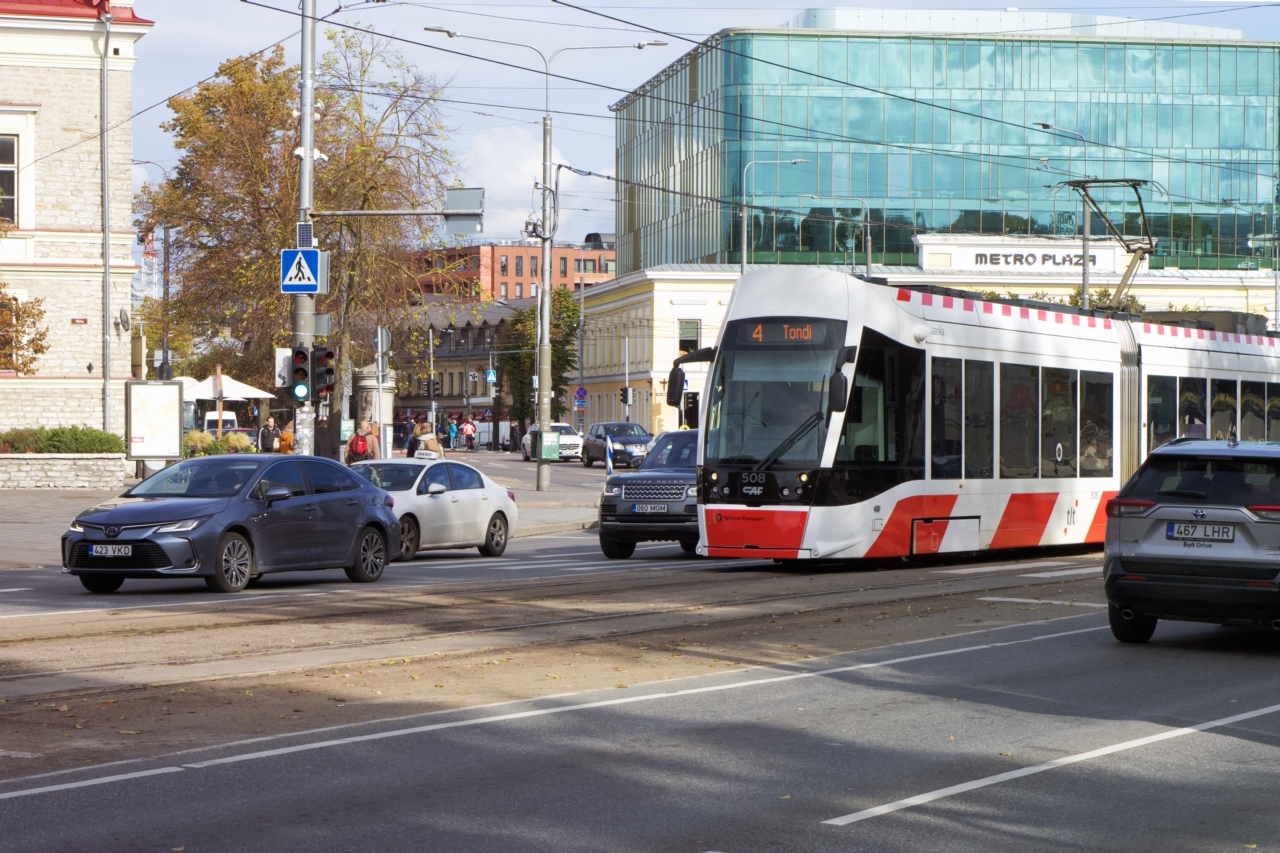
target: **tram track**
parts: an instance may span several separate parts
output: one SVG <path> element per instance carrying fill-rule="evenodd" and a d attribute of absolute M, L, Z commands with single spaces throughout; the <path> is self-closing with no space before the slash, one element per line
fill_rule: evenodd
<path fill-rule="evenodd" d="M 1028 589 L 1063 585 L 1063 579 L 1033 579 L 1011 576 L 1004 572 L 958 578 L 918 577 L 842 589 L 792 590 L 770 595 L 700 597 L 661 607 L 652 605 L 613 612 L 587 612 L 556 619 L 510 619 L 493 624 L 474 624 L 475 614 L 458 613 L 454 622 L 437 630 L 342 642 L 327 641 L 236 654 L 235 666 L 226 671 L 195 675 L 191 670 L 227 663 L 227 654 L 173 657 L 49 670 L 13 673 L 0 676 L 0 695 L 6 699 L 36 702 L 146 690 L 158 686 L 280 674 L 315 666 L 371 664 L 389 658 L 414 658 L 443 653 L 432 648 L 446 648 L 450 655 L 504 646 L 567 644 L 731 624 L 778 617 L 945 599 L 1016 588 Z M 82 689 L 24 692 L 22 685 L 101 677 L 108 679 L 130 672 L 162 675 L 167 671 L 174 677 L 138 679 L 132 683 L 100 684 Z M 522 583 L 483 592 L 524 591 L 531 587 Z M 518 606 L 519 602 L 486 601 L 481 606 Z M 308 656 L 318 656 L 329 662 L 298 662 Z M 690 585 L 669 582 L 653 584 L 661 588 Z M 274 660 L 284 665 L 259 667 L 254 664 Z M 617 595 L 618 589 L 599 590 L 598 595 Z M 471 642 L 477 638 L 499 638 L 497 642 Z M 574 595 L 581 595 L 583 583 L 565 583 L 578 588 Z M 771 573 L 764 580 L 787 577 Z M 475 601 L 453 607 L 477 606 Z M 309 616 L 310 621 L 331 616 Z"/>

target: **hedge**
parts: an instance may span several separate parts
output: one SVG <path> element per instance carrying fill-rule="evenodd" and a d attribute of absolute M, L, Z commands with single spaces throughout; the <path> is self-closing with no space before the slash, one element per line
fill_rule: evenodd
<path fill-rule="evenodd" d="M 117 435 L 85 426 L 74 426 L 34 429 L 26 428 L 0 432 L 0 453 L 7 454 L 36 453 L 125 453 L 125 447 L 122 439 Z"/>

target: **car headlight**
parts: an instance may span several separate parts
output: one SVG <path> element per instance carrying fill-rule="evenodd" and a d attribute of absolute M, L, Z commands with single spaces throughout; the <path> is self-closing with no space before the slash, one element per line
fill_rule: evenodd
<path fill-rule="evenodd" d="M 607 484 L 603 487 L 602 494 L 605 496 L 617 496 L 621 494 L 622 488 L 621 484 Z"/>
<path fill-rule="evenodd" d="M 208 520 L 209 517 L 204 517 L 182 520 L 166 524 L 156 528 L 156 532 L 184 532 L 192 530 Z"/>
<path fill-rule="evenodd" d="M 614 441 L 610 443 L 613 450 L 621 450 L 625 447 L 622 443 Z"/>
<path fill-rule="evenodd" d="M 78 520 L 72 520 L 69 525 L 69 530 L 77 532 L 83 532 L 84 528 Z"/>
<path fill-rule="evenodd" d="M 687 487 L 686 492 L 686 497 L 696 497 L 697 493 L 697 487 L 698 486 L 695 485 Z"/>

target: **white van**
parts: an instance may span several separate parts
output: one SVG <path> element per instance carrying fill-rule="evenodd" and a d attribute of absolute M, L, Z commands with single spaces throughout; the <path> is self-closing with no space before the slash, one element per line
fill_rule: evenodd
<path fill-rule="evenodd" d="M 217 410 L 205 413 L 203 430 L 206 432 L 215 432 L 219 429 L 218 418 Z M 224 431 L 237 428 L 237 417 L 234 412 L 224 411 L 222 414 L 222 422 L 221 427 Z"/>

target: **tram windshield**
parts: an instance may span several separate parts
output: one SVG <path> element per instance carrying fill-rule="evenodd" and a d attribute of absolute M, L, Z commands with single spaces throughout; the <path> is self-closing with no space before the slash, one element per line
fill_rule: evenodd
<path fill-rule="evenodd" d="M 844 344 L 846 323 L 834 320 L 780 317 L 732 321 L 726 328 L 712 376 L 708 405 L 705 463 L 751 465 L 763 468 L 780 463 L 788 466 L 817 467 L 826 435 L 828 382 L 834 370 L 836 357 Z"/>

